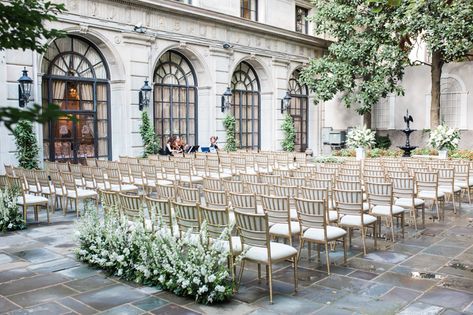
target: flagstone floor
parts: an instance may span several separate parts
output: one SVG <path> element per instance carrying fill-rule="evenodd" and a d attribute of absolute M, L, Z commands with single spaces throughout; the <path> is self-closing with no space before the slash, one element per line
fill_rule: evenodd
<path fill-rule="evenodd" d="M 265 280 L 258 281 L 256 268 L 245 270 L 240 290 L 231 301 L 215 306 L 198 305 L 190 299 L 180 297 L 148 287 L 125 282 L 78 262 L 73 256 L 75 215 L 71 213 L 65 216 L 58 212 L 53 216 L 51 224 L 29 224 L 27 230 L 0 235 L 0 313 L 15 314 L 187 314 L 336 314 L 473 314 L 473 206 L 465 204 L 456 216 L 447 204 L 445 221 L 434 223 L 427 212 L 426 227 L 415 232 L 411 226 L 406 227 L 406 237 L 394 243 L 383 240 L 379 242 L 377 251 L 373 251 L 373 241 L 368 239 L 367 244 L 369 253 L 365 256 L 360 252 L 360 238 L 355 238 L 347 266 L 342 265 L 343 257 L 340 245 L 330 255 L 336 266 L 332 266 L 332 274 L 328 277 L 325 266 L 318 266 L 315 257 L 308 262 L 306 250 L 300 262 L 299 277 L 299 292 L 293 293 L 292 267 L 287 263 L 278 265 L 274 274 L 274 304 L 269 304 L 267 287 Z"/>

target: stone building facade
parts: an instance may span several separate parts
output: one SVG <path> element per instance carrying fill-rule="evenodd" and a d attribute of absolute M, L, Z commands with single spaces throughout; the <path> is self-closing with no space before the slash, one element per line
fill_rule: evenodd
<path fill-rule="evenodd" d="M 323 107 L 314 107 L 307 89 L 296 82 L 298 71 L 311 58 L 317 58 L 323 54 L 329 42 L 308 34 L 311 27 L 300 17 L 310 13 L 311 2 L 299 0 L 192 0 L 182 1 L 160 0 L 63 0 L 68 11 L 49 26 L 66 31 L 68 36 L 51 42 L 47 53 L 43 55 L 29 51 L 0 51 L 0 105 L 18 106 L 18 93 L 17 80 L 25 66 L 34 82 L 33 101 L 41 104 L 55 103 L 78 118 L 76 123 L 61 119 L 55 123 L 35 126 L 39 140 L 43 145 L 42 158 L 54 160 L 78 160 L 87 156 L 115 159 L 120 155 L 142 155 L 142 146 L 139 130 L 141 118 L 138 93 L 145 80 L 149 80 L 153 89 L 150 106 L 146 108 L 163 142 L 170 134 L 182 136 L 187 143 L 207 146 L 211 135 L 218 135 L 220 144 L 225 143 L 221 97 L 228 86 L 233 91 L 231 110 L 237 118 L 238 138 L 241 146 L 249 149 L 278 150 L 282 139 L 280 127 L 282 121 L 281 100 L 288 90 L 292 96 L 290 111 L 297 123 L 299 149 L 311 148 L 317 151 L 321 148 L 321 136 L 319 130 L 323 123 Z M 13 138 L 5 127 L 0 126 L 0 164 L 15 164 Z"/>

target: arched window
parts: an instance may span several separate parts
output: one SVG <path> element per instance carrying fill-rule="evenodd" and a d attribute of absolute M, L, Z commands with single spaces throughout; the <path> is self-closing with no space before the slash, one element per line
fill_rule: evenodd
<path fill-rule="evenodd" d="M 193 68 L 188 60 L 180 53 L 172 50 L 163 54 L 159 60 L 154 73 L 154 110 L 155 128 L 157 133 L 161 138 L 161 143 L 163 147 L 171 135 L 179 136 L 188 144 L 194 145 L 198 143 L 197 134 L 197 79 Z"/>
<path fill-rule="evenodd" d="M 239 142 L 240 148 L 252 149 L 256 149 L 260 148 L 260 123 L 259 119 L 260 113 L 260 86 L 258 78 L 255 71 L 251 65 L 243 61 L 238 65 L 233 74 L 231 83 L 232 91 L 232 112 L 236 119 L 236 137 Z"/>
<path fill-rule="evenodd" d="M 44 73 L 42 85 L 43 104 L 44 108 L 50 104 L 58 104 L 62 110 L 71 115 L 75 116 L 76 121 L 70 121 L 66 117 L 44 124 L 44 158 L 51 160 L 69 160 L 75 162 L 87 157 L 106 158 L 111 158 L 110 127 L 109 119 L 110 91 L 109 81 L 110 77 L 108 67 L 102 54 L 92 43 L 85 39 L 71 35 L 52 42 L 43 58 L 42 71 Z"/>
<path fill-rule="evenodd" d="M 289 109 L 289 113 L 293 119 L 296 132 L 295 147 L 295 151 L 304 151 L 307 149 L 308 139 L 308 89 L 306 85 L 301 85 L 298 80 L 299 80 L 300 70 L 295 70 L 292 74 L 289 80 L 288 84 L 288 88 L 290 96 L 292 97 Z"/>
<path fill-rule="evenodd" d="M 461 109 L 462 89 L 460 83 L 455 78 L 449 77 L 445 77 L 441 79 L 440 113 L 440 121 L 446 123 L 449 127 L 456 128 L 461 128 Z"/>

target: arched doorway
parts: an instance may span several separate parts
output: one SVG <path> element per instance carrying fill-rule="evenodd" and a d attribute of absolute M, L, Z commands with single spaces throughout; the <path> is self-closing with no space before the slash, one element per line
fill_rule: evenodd
<path fill-rule="evenodd" d="M 43 58 L 42 66 L 43 78 L 42 85 L 43 104 L 44 108 L 50 104 L 58 104 L 65 113 L 75 116 L 76 121 L 71 121 L 64 117 L 44 125 L 44 159 L 53 160 L 78 162 L 82 159 L 89 157 L 104 158 L 110 158 L 111 147 L 109 113 L 110 100 L 109 69 L 101 52 L 89 40 L 71 35 L 52 42 Z"/>
<path fill-rule="evenodd" d="M 232 90 L 232 112 L 236 120 L 236 138 L 241 149 L 260 149 L 260 85 L 259 80 L 254 69 L 249 63 L 242 61 L 236 68 L 232 76 L 231 86 Z"/>
<path fill-rule="evenodd" d="M 154 73 L 154 112 L 155 128 L 157 133 L 161 138 L 161 145 L 164 146 L 168 138 L 172 135 L 180 136 L 187 144 L 194 145 L 198 143 L 197 130 L 197 80 L 194 69 L 188 59 L 180 53 L 174 50 L 170 50 L 163 54 L 159 60 Z"/>
<path fill-rule="evenodd" d="M 307 149 L 308 139 L 308 93 L 308 89 L 306 85 L 300 85 L 299 80 L 300 70 L 295 70 L 291 75 L 288 84 L 288 90 L 291 97 L 291 103 L 289 109 L 289 113 L 293 119 L 296 132 L 295 147 L 295 151 L 303 152 Z"/>

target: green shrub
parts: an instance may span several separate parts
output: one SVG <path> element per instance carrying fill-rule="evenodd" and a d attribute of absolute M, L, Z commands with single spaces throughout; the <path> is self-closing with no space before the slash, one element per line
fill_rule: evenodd
<path fill-rule="evenodd" d="M 375 139 L 376 143 L 375 144 L 375 148 L 382 149 L 388 149 L 390 148 L 392 143 L 389 137 L 389 135 L 384 136 L 376 135 Z"/>
<path fill-rule="evenodd" d="M 20 167 L 27 169 L 38 169 L 39 167 L 38 163 L 39 157 L 39 148 L 37 142 L 36 136 L 33 130 L 33 124 L 30 122 L 25 120 L 21 120 L 16 126 L 13 130 L 13 134 L 15 139 L 16 147 L 16 156 L 18 160 Z"/>
<path fill-rule="evenodd" d="M 151 123 L 148 115 L 146 111 L 142 111 L 142 122 L 139 129 L 140 134 L 143 142 L 144 150 L 143 156 L 146 157 L 149 155 L 157 154 L 159 150 L 160 143 L 158 138 Z"/>
<path fill-rule="evenodd" d="M 296 133 L 292 117 L 287 111 L 284 117 L 281 128 L 283 132 L 282 150 L 285 151 L 289 152 L 293 152 L 294 150 L 295 145 Z"/>
<path fill-rule="evenodd" d="M 232 152 L 237 150 L 237 145 L 235 131 L 236 133 L 236 120 L 234 116 L 230 113 L 227 113 L 224 119 L 223 123 L 226 133 L 226 142 L 224 148 L 224 150 L 228 152 Z"/>

